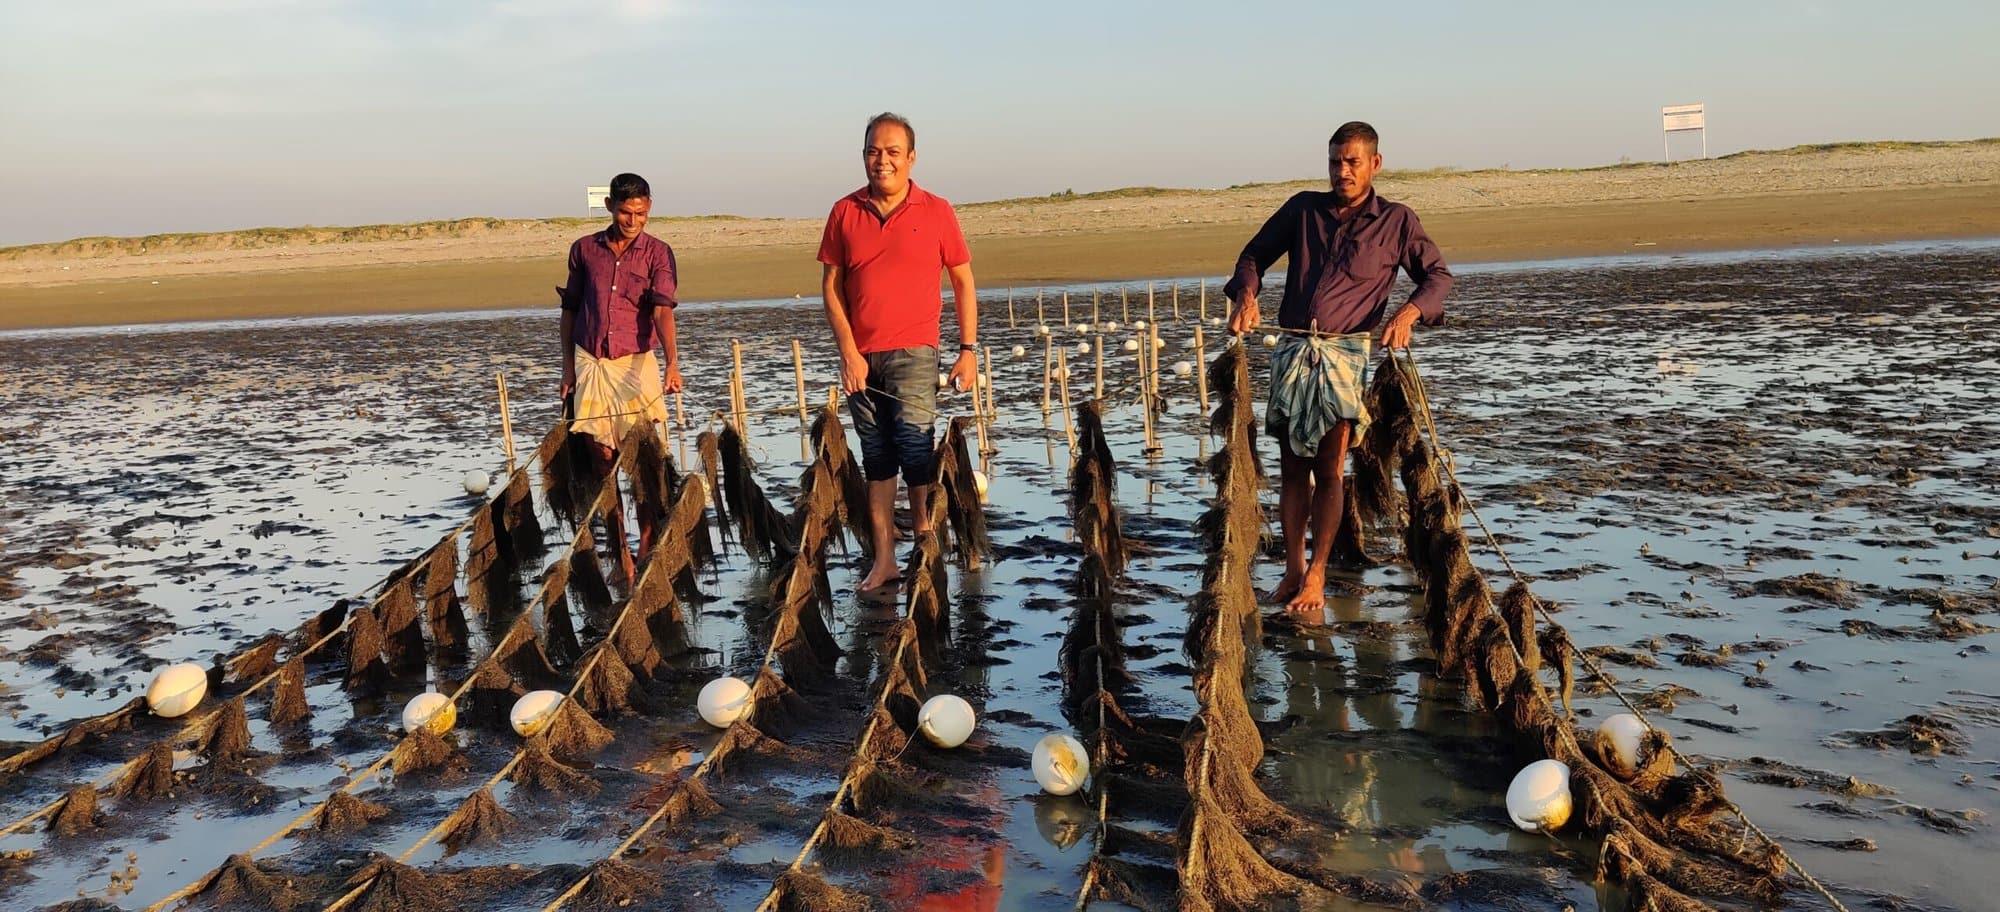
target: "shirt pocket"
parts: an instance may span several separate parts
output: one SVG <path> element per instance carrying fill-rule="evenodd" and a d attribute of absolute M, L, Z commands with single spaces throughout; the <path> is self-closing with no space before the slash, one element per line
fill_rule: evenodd
<path fill-rule="evenodd" d="M 1377 239 L 1363 238 L 1352 242 L 1346 253 L 1343 271 L 1350 279 L 1363 282 L 1376 281 L 1387 275 L 1392 275 L 1399 259 L 1399 252 L 1395 244 L 1388 242 L 1392 239 Z"/>
<path fill-rule="evenodd" d="M 650 285 L 650 276 L 643 266 L 626 267 L 620 264 L 615 273 L 614 297 L 622 301 L 638 302 Z"/>

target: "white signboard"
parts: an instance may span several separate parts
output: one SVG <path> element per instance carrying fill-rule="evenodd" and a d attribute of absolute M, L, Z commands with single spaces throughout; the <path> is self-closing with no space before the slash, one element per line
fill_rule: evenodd
<path fill-rule="evenodd" d="M 1663 130 L 1670 132 L 1705 129 L 1704 104 L 1693 104 L 1666 106 L 1662 108 Z"/>
<path fill-rule="evenodd" d="M 610 191 L 609 186 L 586 186 L 586 211 L 603 210 L 607 209 L 606 200 Z"/>
<path fill-rule="evenodd" d="M 1668 140 L 1671 134 L 1678 132 L 1697 132 L 1700 136 L 1703 159 L 1708 156 L 1706 139 L 1705 118 L 1705 105 L 1701 103 L 1662 106 L 1661 111 L 1663 127 L 1663 151 L 1668 162 L 1672 161 L 1671 150 Z"/>

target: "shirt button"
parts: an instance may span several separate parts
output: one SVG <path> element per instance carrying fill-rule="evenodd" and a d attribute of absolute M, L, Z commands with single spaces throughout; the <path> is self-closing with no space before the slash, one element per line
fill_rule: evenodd
<path fill-rule="evenodd" d="M 611 286 L 611 290 L 615 292 L 617 290 L 617 286 L 615 284 Z"/>

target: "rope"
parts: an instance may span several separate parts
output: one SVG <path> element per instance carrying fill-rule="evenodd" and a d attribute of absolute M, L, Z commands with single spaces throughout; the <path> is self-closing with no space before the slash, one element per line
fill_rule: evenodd
<path fill-rule="evenodd" d="M 1439 440 L 1427 394 L 1413 353 L 1405 349 L 1404 362 L 1410 371 L 1424 425 L 1439 456 L 1431 461 L 1432 472 L 1436 474 L 1441 463 L 1450 477 L 1451 487 L 1444 490 L 1458 489 L 1468 514 L 1474 518 L 1490 546 L 1517 583 L 1521 584 L 1534 610 L 1552 627 L 1562 629 L 1542 601 L 1527 589 L 1527 578 L 1513 563 L 1490 527 L 1460 485 L 1451 456 Z M 1719 794 L 1723 805 L 1744 824 L 1746 830 L 1756 835 L 1787 865 L 1839 912 L 1848 911 L 1825 885 L 1799 864 L 1778 841 L 1762 830 L 1732 798 Z M 1593 659 L 1579 649 L 1575 651 L 1584 667 L 1601 681 L 1620 704 L 1649 727 L 1653 727 L 1642 710 L 1622 692 L 1611 678 L 1605 675 Z M 1691 770 L 1696 766 L 1669 741 L 1665 744 L 1671 756 L 1681 765 Z M 1575 733 L 1566 725 L 1561 727 L 1566 739 L 1575 745 Z M 1508 640 L 1519 659 L 1522 652 L 1509 633 Z"/>

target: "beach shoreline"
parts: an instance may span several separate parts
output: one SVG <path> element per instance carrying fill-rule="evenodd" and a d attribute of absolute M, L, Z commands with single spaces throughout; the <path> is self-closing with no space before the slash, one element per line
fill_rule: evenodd
<path fill-rule="evenodd" d="M 1567 171 L 1385 172 L 1380 192 L 1415 208 L 1451 263 L 1462 264 L 2000 237 L 2000 141 L 1755 152 L 1716 160 Z M 553 305 L 568 241 L 597 225 L 592 219 L 479 220 L 356 229 L 282 229 L 129 239 L 90 239 L 0 250 L 0 330 L 266 318 L 487 310 Z M 1244 241 L 1285 197 L 1324 184 L 1305 181 L 1211 190 L 1139 189 L 961 205 L 982 291 L 1071 282 L 1218 277 L 1229 271 Z M 819 219 L 656 218 L 651 229 L 676 245 L 685 302 L 817 297 Z"/>

